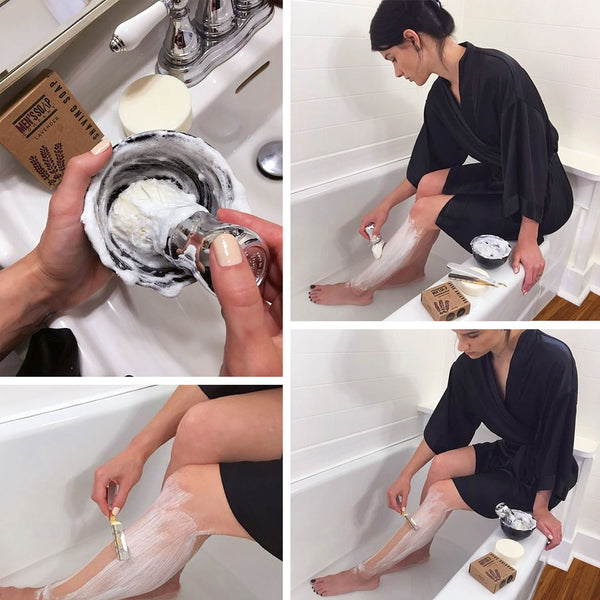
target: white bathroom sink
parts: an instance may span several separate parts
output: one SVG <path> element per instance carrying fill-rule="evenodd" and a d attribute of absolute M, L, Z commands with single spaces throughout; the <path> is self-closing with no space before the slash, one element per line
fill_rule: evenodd
<path fill-rule="evenodd" d="M 86 303 L 55 320 L 51 327 L 67 327 L 73 330 L 80 348 L 83 376 L 155 375 L 218 375 L 224 342 L 224 328 L 217 299 L 197 284 L 189 286 L 175 299 L 165 298 L 148 289 L 126 286 L 115 278 L 103 291 Z M 256 168 L 256 156 L 262 144 L 282 138 L 282 18 L 281 9 L 276 9 L 273 19 L 253 36 L 241 51 L 216 69 L 203 81 L 191 89 L 194 117 L 191 133 L 204 139 L 222 153 L 245 188 L 253 214 L 278 223 L 282 223 L 282 183 L 263 177 Z M 128 53 L 112 54 L 107 47 L 115 26 L 146 7 L 148 1 L 136 0 L 118 4 L 84 31 L 50 66 L 58 73 L 108 138 L 115 143 L 124 137 L 117 115 L 118 100 L 124 89 L 135 79 L 154 72 L 157 54 L 164 37 L 166 21 L 153 30 L 137 49 Z M 0 265 L 8 266 L 36 246 L 45 224 L 49 194 L 5 149 L 0 149 Z M 236 88 L 268 61 L 269 65 L 236 94 Z"/>

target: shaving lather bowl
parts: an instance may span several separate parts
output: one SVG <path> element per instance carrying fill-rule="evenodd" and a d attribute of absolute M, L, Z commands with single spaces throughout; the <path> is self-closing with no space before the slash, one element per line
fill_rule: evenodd
<path fill-rule="evenodd" d="M 485 234 L 473 238 L 470 243 L 472 253 L 476 261 L 482 266 L 491 269 L 499 267 L 506 262 L 511 251 L 510 243 L 498 236 L 489 234 Z"/>
<path fill-rule="evenodd" d="M 235 177 L 225 160 L 216 150 L 199 138 L 176 131 L 158 130 L 133 135 L 114 146 L 111 158 L 102 170 L 93 177 L 86 193 L 82 218 L 87 235 L 104 265 L 114 271 L 129 285 L 135 284 L 151 288 L 166 296 L 176 296 L 182 288 L 197 280 L 212 292 L 212 284 L 208 259 L 210 245 L 219 233 L 230 233 L 237 239 L 245 253 L 259 286 L 268 270 L 269 255 L 268 250 L 258 235 L 245 227 L 220 222 L 215 218 L 219 207 L 249 212 L 244 189 Z M 120 194 L 134 182 L 146 179 L 165 180 L 187 194 L 192 194 L 199 206 L 199 210 L 172 228 L 164 241 L 164 251 L 141 258 L 137 251 L 111 232 L 110 217 L 111 207 Z"/>
<path fill-rule="evenodd" d="M 500 519 L 500 525 L 503 532 L 510 538 L 517 541 L 529 537 L 536 528 L 537 522 L 530 513 L 510 508 L 503 503 L 499 503 L 494 510 Z"/>

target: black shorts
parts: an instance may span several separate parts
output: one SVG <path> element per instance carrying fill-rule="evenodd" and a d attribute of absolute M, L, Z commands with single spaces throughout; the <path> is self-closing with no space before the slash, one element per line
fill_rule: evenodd
<path fill-rule="evenodd" d="M 220 474 L 227 501 L 236 519 L 255 541 L 277 558 L 282 559 L 282 459 L 269 461 L 220 463 Z M 231 395 L 242 394 L 280 388 L 282 386 L 272 385 L 200 385 L 201 389 L 210 399 L 214 399 Z"/>
<path fill-rule="evenodd" d="M 282 556 L 282 459 L 272 461 L 252 462 L 224 463 L 220 464 L 221 478 L 229 506 L 240 525 L 251 535 L 253 539 L 269 552 L 281 560 Z"/>
<path fill-rule="evenodd" d="M 516 509 L 531 512 L 537 491 L 535 484 L 527 481 L 528 477 L 519 474 L 529 469 L 515 461 L 505 453 L 501 442 L 473 444 L 476 456 L 476 466 L 474 475 L 452 478 L 461 497 L 470 508 L 482 516 L 489 518 L 497 518 L 495 508 L 498 503 L 503 502 L 512 509 Z M 554 508 L 561 500 L 552 494 L 548 508 Z"/>
<path fill-rule="evenodd" d="M 504 185 L 496 172 L 487 165 L 479 163 L 451 167 L 442 193 L 453 196 L 440 212 L 436 221 L 437 226 L 468 251 L 471 252 L 470 242 L 474 237 L 484 234 L 493 234 L 509 241 L 517 240 L 521 225 L 522 217 L 517 213 L 508 217 L 504 217 L 503 194 Z M 552 204 L 545 209 L 545 213 L 539 228 L 538 244 L 542 243 L 544 236 L 557 230 L 566 222 L 572 210 L 572 194 L 567 180 L 562 181 L 563 170 L 560 164 L 554 165 L 549 181 L 557 180 L 555 184 L 556 188 L 571 196 L 563 202 Z"/>

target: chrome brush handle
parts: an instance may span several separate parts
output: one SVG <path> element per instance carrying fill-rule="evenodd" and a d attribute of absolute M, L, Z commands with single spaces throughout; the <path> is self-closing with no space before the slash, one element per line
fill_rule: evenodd
<path fill-rule="evenodd" d="M 248 228 L 233 224 L 223 223 L 214 218 L 209 212 L 199 211 L 179 224 L 170 232 L 165 249 L 165 255 L 173 264 L 190 272 L 200 281 L 207 285 L 210 290 L 214 292 L 210 271 L 210 248 L 215 238 L 222 233 L 228 233 L 234 236 L 245 254 L 258 286 L 262 283 L 266 276 L 270 258 L 268 249 L 258 234 Z"/>

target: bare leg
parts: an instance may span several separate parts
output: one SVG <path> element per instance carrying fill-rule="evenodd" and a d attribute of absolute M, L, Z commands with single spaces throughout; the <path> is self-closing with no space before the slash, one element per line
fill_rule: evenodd
<path fill-rule="evenodd" d="M 332 575 L 315 579 L 311 582 L 314 591 L 318 594 L 324 596 L 336 595 L 358 590 L 374 590 L 379 584 L 380 576 L 392 567 L 430 542 L 437 531 L 452 510 L 470 510 L 458 493 L 452 480 L 444 480 L 431 485 L 425 500 L 413 516 L 419 527 L 415 532 L 407 523 L 374 555 L 366 561 L 361 563 L 355 568 Z"/>
<path fill-rule="evenodd" d="M 213 464 L 228 462 L 274 460 L 282 456 L 282 389 L 275 389 L 225 397 L 209 402 L 198 404 L 189 409 L 179 424 L 172 449 L 170 462 L 165 475 L 165 480 L 175 471 L 186 465 Z"/>
<path fill-rule="evenodd" d="M 171 459 L 165 474 L 164 481 L 174 472 L 187 465 L 215 464 L 225 462 L 274 460 L 282 455 L 282 389 L 275 389 L 225 397 L 195 405 L 186 412 L 177 429 L 171 454 Z M 179 590 L 182 571 L 179 571 L 166 585 L 169 590 Z"/>
<path fill-rule="evenodd" d="M 381 258 L 375 261 L 364 271 L 349 281 L 328 285 L 312 285 L 309 294 L 309 299 L 316 304 L 337 305 L 349 304 L 358 305 L 366 305 L 372 302 L 374 292 L 385 287 L 394 287 L 424 278 L 424 267 L 432 247 L 439 234 L 439 229 L 435 223 L 440 212 L 453 196 L 441 194 L 449 169 L 427 174 L 419 185 L 415 203 L 412 208 L 409 218 L 387 243 Z"/>
<path fill-rule="evenodd" d="M 422 490 L 420 502 L 424 502 L 431 485 L 437 482 L 452 478 L 470 475 L 474 473 L 476 464 L 475 451 L 472 446 L 468 446 L 439 454 L 435 456 L 429 469 L 427 478 Z M 423 563 L 429 561 L 432 539 L 428 544 L 417 550 L 384 572 L 389 573 L 397 571 L 409 566 Z"/>
<path fill-rule="evenodd" d="M 173 576 L 178 573 L 210 535 L 226 535 L 251 539 L 232 514 L 226 499 L 221 480 L 218 465 L 185 466 L 170 477 L 159 497 L 149 510 L 126 531 L 131 557 L 128 561 L 120 562 L 116 560 L 113 544 L 107 546 L 87 565 L 71 578 L 38 590 L 32 589 L 0 588 L 0 600 L 119 600 L 138 597 L 157 597 L 159 589 L 164 597 Z M 176 589 L 169 592 L 176 594 Z"/>

